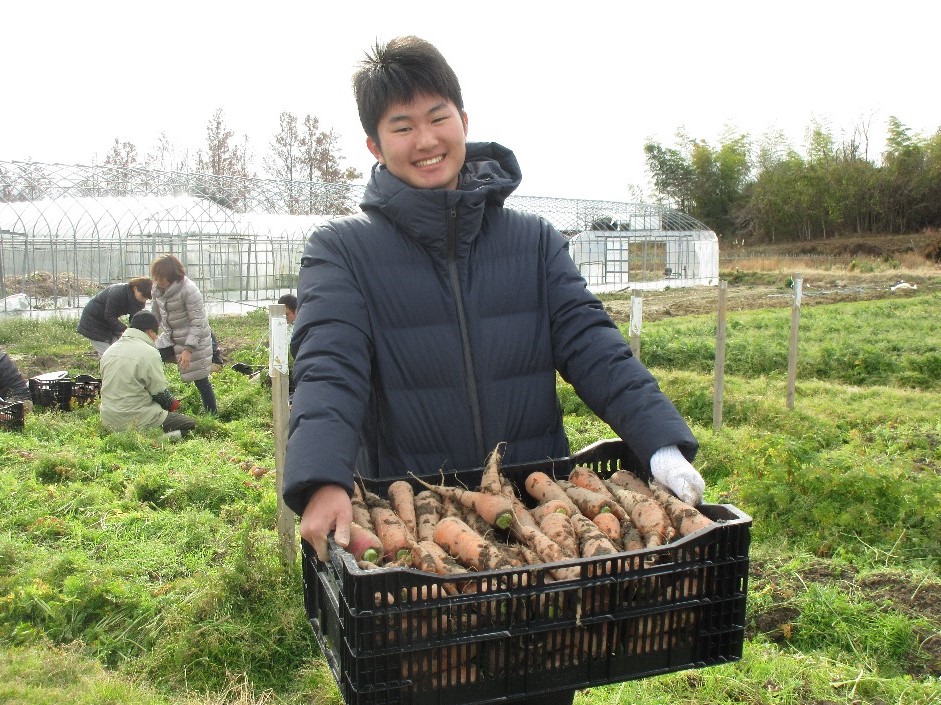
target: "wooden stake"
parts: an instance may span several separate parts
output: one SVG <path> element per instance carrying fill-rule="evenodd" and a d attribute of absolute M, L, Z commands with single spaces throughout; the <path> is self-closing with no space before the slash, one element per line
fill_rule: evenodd
<path fill-rule="evenodd" d="M 795 274 L 793 278 L 793 288 L 794 292 L 792 308 L 790 337 L 787 382 L 787 409 L 794 409 L 797 370 L 798 336 L 802 287 L 802 274 Z"/>
<path fill-rule="evenodd" d="M 718 300 L 716 346 L 715 367 L 715 385 L 713 415 L 713 430 L 720 430 L 722 423 L 724 392 L 724 376 L 726 329 L 726 304 L 727 282 L 720 279 L 718 293 Z"/>
<path fill-rule="evenodd" d="M 269 308 L 269 374 L 272 383 L 273 425 L 276 477 L 277 507 L 277 516 L 276 521 L 282 560 L 289 565 L 295 561 L 297 553 L 295 534 L 295 515 L 285 504 L 283 498 L 284 472 L 290 413 L 289 401 L 288 340 L 284 304 L 271 304 Z"/>
<path fill-rule="evenodd" d="M 635 357 L 640 361 L 640 338 L 642 322 L 642 312 L 643 298 L 640 290 L 636 289 L 632 291 L 630 325 L 629 323 L 630 335 L 630 346 Z"/>

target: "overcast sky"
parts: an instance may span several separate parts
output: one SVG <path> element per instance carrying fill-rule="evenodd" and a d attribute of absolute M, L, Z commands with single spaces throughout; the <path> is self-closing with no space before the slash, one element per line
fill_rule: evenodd
<path fill-rule="evenodd" d="M 178 147 L 203 148 L 207 122 L 218 107 L 237 136 L 248 134 L 258 172 L 283 110 L 315 116 L 340 134 L 344 160 L 367 175 L 374 161 L 367 151 L 350 89 L 351 72 L 372 42 L 412 33 L 434 42 L 459 74 L 473 141 L 497 141 L 516 151 L 524 174 L 518 194 L 631 201 L 631 187 L 648 188 L 642 145 L 651 139 L 673 147 L 678 127 L 716 147 L 726 128 L 758 138 L 780 129 L 802 153 L 806 128 L 814 119 L 828 126 L 838 139 L 867 123 L 872 155 L 883 151 L 886 118 L 894 114 L 917 135 L 932 135 L 941 125 L 941 91 L 937 89 L 939 5 L 933 2 L 721 2 L 533 2 L 508 0 L 500 3 L 350 2 L 220 2 L 205 0 L 144 2 L 8 2 L 2 11 L 3 101 L 0 111 L 0 159 L 89 164 L 96 154 L 100 162 L 116 137 L 135 143 L 141 156 L 152 150 L 161 131 Z"/>

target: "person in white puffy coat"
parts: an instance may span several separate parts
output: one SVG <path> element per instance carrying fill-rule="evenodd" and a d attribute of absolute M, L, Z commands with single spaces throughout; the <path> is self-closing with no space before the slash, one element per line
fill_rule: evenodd
<path fill-rule="evenodd" d="M 185 275 L 185 269 L 181 261 L 173 255 L 165 254 L 157 257 L 151 264 L 151 277 L 153 281 L 153 295 L 152 311 L 160 324 L 161 332 L 156 344 L 165 361 L 172 360 L 178 364 L 181 379 L 186 382 L 193 382 L 199 391 L 204 407 L 209 413 L 217 413 L 215 394 L 209 379 L 213 354 L 212 345 L 212 332 L 205 312 L 202 295 L 196 284 Z"/>

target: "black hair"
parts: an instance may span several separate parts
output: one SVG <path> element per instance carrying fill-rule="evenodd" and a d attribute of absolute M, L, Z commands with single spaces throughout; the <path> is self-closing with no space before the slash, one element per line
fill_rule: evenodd
<path fill-rule="evenodd" d="M 130 322 L 130 327 L 136 329 L 143 331 L 151 331 L 158 332 L 159 326 L 156 316 L 148 310 L 142 310 L 132 315 Z"/>
<path fill-rule="evenodd" d="M 152 298 L 152 280 L 148 277 L 135 277 L 129 280 L 128 284 L 147 299 Z"/>
<path fill-rule="evenodd" d="M 289 294 L 285 294 L 278 299 L 277 303 L 285 306 L 286 308 L 296 312 L 297 308 L 297 299 L 295 295 Z"/>
<path fill-rule="evenodd" d="M 377 41 L 361 62 L 352 79 L 353 87 L 361 123 L 366 134 L 378 144 L 378 124 L 391 105 L 398 103 L 408 103 L 420 95 L 440 96 L 450 101 L 463 113 L 464 108 L 460 85 L 456 75 L 438 49 L 427 41 L 414 36 L 405 36 L 393 39 L 383 45 Z"/>

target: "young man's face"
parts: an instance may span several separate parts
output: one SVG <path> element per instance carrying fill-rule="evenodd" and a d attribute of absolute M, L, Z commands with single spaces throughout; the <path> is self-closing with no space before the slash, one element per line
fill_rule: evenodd
<path fill-rule="evenodd" d="M 376 159 L 387 167 L 392 174 L 410 186 L 423 189 L 456 189 L 458 174 L 464 163 L 466 152 L 467 116 L 450 101 L 439 96 L 420 95 L 410 102 L 393 104 L 381 119 L 377 128 L 379 143 L 367 137 L 367 146 Z"/>

